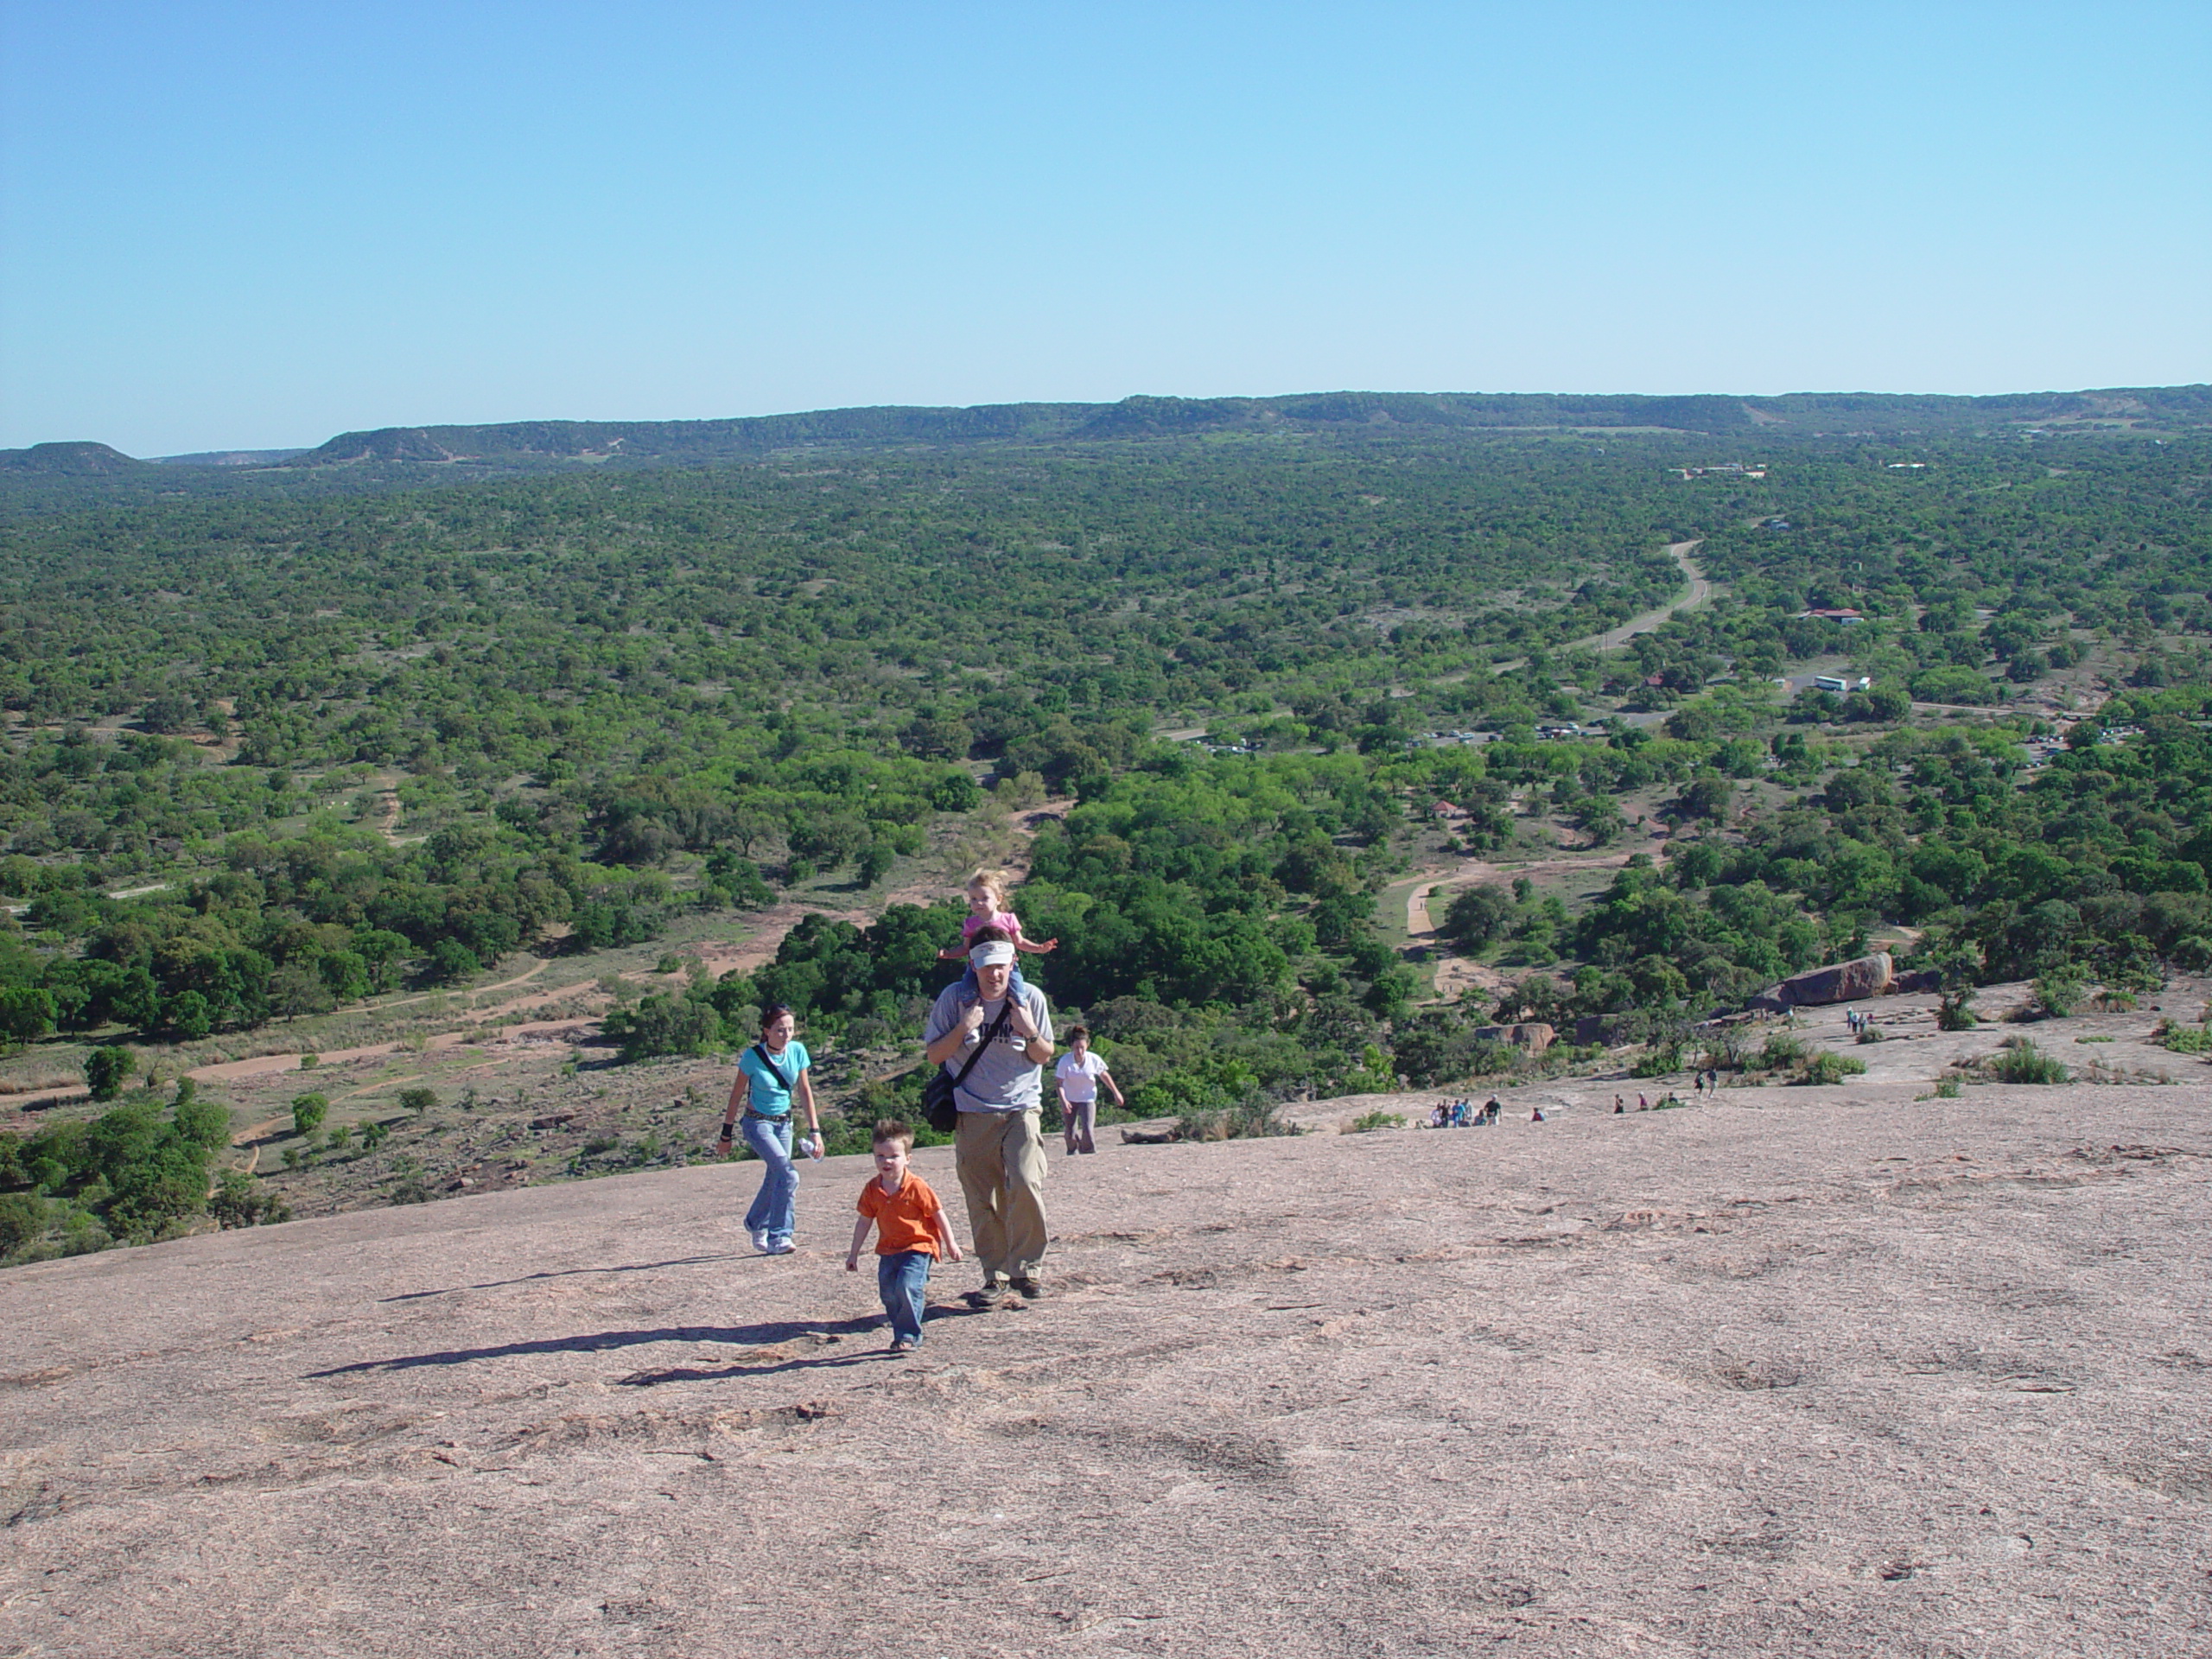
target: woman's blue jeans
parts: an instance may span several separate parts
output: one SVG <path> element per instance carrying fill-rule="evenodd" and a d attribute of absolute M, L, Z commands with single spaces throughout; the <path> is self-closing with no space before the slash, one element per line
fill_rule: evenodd
<path fill-rule="evenodd" d="M 933 1256 L 928 1252 L 919 1250 L 879 1255 L 879 1291 L 895 1338 L 918 1344 L 921 1339 L 926 1288 Z"/>
<path fill-rule="evenodd" d="M 791 1240 L 795 1224 L 795 1202 L 799 1177 L 791 1156 L 792 1128 L 789 1117 L 766 1119 L 747 1116 L 742 1119 L 741 1126 L 746 1143 L 764 1163 L 763 1181 L 745 1217 L 748 1231 L 766 1234 L 771 1245 Z"/>

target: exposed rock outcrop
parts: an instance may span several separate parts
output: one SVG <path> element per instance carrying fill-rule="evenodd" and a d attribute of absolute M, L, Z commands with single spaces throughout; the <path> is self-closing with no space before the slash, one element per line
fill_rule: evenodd
<path fill-rule="evenodd" d="M 1807 971 L 1786 979 L 1751 1001 L 1753 1006 L 1783 1009 L 1796 1007 L 1824 1005 L 1887 995 L 1897 988 L 1892 957 L 1886 951 L 1878 953 Z"/>
<path fill-rule="evenodd" d="M 1557 1033 L 1552 1026 L 1540 1022 L 1524 1022 L 1513 1025 L 1478 1027 L 1473 1034 L 1478 1039 L 1510 1044 L 1526 1048 L 1533 1054 L 1543 1052 L 1556 1039 Z"/>

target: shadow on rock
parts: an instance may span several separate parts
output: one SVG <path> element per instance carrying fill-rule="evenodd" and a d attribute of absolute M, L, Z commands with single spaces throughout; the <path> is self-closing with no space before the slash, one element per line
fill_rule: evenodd
<path fill-rule="evenodd" d="M 629 1273 L 738 1259 L 743 1252 L 728 1251 L 647 1262 L 537 1272 L 517 1278 L 403 1294 L 378 1299 L 381 1303 L 396 1303 L 456 1294 L 467 1290 L 486 1290 L 575 1275 Z"/>
<path fill-rule="evenodd" d="M 786 1321 L 735 1327 L 688 1326 L 593 1333 L 353 1363 L 308 1374 L 312 1380 L 372 1371 L 394 1371 L 563 1352 L 589 1353 L 664 1342 L 716 1342 L 757 1348 L 810 1338 L 837 1338 L 880 1327 L 880 1316 L 871 1315 L 833 1323 Z"/>

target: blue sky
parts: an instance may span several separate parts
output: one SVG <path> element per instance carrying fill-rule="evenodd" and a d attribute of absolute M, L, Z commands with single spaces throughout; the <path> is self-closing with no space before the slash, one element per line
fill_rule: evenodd
<path fill-rule="evenodd" d="M 1394 4 L 738 3 L 146 4 L 0 1 L 0 445 L 96 437 L 137 454 L 314 443 L 347 428 L 540 417 L 682 419 L 824 407 L 1359 389 L 1583 391 L 2005 391 L 2212 380 L 2212 5 L 2191 3 Z"/>

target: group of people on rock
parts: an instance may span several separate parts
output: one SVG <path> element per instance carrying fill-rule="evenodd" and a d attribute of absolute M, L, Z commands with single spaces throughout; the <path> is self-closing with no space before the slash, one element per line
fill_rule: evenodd
<path fill-rule="evenodd" d="M 1094 1153 L 1095 1115 L 1102 1088 L 1121 1106 L 1127 1101 L 1083 1026 L 1071 1028 L 1067 1052 L 1058 1053 L 1050 1006 L 1043 992 L 1020 978 L 1018 956 L 1051 952 L 1057 940 L 1030 941 L 1007 903 L 1005 877 L 978 870 L 969 881 L 961 945 L 939 951 L 940 959 L 964 961 L 963 976 L 938 994 L 924 1023 L 925 1058 L 950 1079 L 957 1113 L 953 1155 L 982 1283 L 964 1298 L 978 1312 L 1041 1297 L 1048 1230 L 1043 1194 L 1047 1166 L 1041 1124 L 1043 1067 L 1052 1063 L 1064 1116 L 1064 1147 L 1069 1156 Z M 797 1039 L 795 1012 L 779 1004 L 764 1010 L 760 1038 L 741 1053 L 716 1144 L 728 1155 L 740 1135 L 765 1166 L 760 1185 L 745 1219 L 754 1249 L 772 1256 L 792 1252 L 798 1173 L 794 1152 L 818 1160 L 824 1150 L 805 1046 Z M 963 1258 L 938 1195 L 909 1166 L 915 1131 L 901 1120 L 882 1120 L 871 1135 L 875 1173 L 861 1193 L 847 1269 L 855 1272 L 871 1231 L 876 1237 L 879 1291 L 892 1328 L 893 1353 L 911 1353 L 922 1341 L 922 1312 L 932 1266 Z M 794 1142 L 794 1115 L 803 1111 L 808 1135 Z"/>
<path fill-rule="evenodd" d="M 1483 1126 L 1497 1122 L 1503 1103 L 1493 1095 L 1486 1103 L 1478 1106 L 1465 1099 L 1439 1101 L 1429 1115 L 1427 1128 L 1437 1128 Z"/>
<path fill-rule="evenodd" d="M 1042 1297 L 1047 1229 L 1043 1192 L 1047 1170 L 1041 1119 L 1043 1068 L 1051 1064 L 1063 1112 L 1063 1147 L 1069 1156 L 1094 1153 L 1095 1116 L 1102 1088 L 1122 1107 L 1127 1102 L 1084 1026 L 1071 1027 L 1067 1052 L 1058 1052 L 1048 1000 L 1019 974 L 1019 956 L 1052 952 L 1058 940 L 1030 941 L 1008 903 L 1006 877 L 980 870 L 969 880 L 961 944 L 939 950 L 940 960 L 964 962 L 963 976 L 936 996 L 923 1028 L 925 1059 L 950 1080 L 957 1111 L 953 1155 L 982 1284 L 963 1299 L 978 1312 Z M 819 1160 L 824 1148 L 806 1046 L 798 1039 L 796 1012 L 781 1003 L 765 1009 L 759 1039 L 741 1052 L 716 1145 L 726 1156 L 740 1137 L 764 1164 L 762 1180 L 745 1219 L 754 1249 L 772 1256 L 793 1252 L 798 1154 Z M 934 1265 L 964 1259 L 940 1198 L 910 1166 L 915 1131 L 901 1120 L 878 1122 L 871 1139 L 875 1173 L 861 1192 L 846 1268 L 853 1272 L 872 1231 L 876 1238 L 879 1291 L 892 1329 L 893 1353 L 911 1353 L 921 1344 L 925 1297 Z M 1431 1128 L 1495 1125 L 1503 1108 L 1495 1094 L 1479 1107 L 1466 1099 L 1440 1100 L 1428 1116 Z M 1695 1091 L 1718 1090 L 1718 1071 L 1696 1073 Z M 804 1112 L 807 1135 L 794 1141 L 794 1116 Z M 1639 1093 L 1637 1110 L 1653 1109 Z"/>

